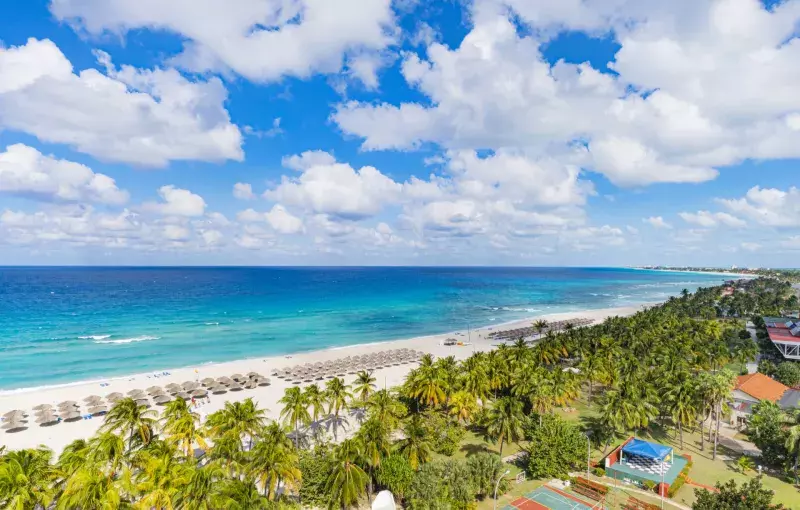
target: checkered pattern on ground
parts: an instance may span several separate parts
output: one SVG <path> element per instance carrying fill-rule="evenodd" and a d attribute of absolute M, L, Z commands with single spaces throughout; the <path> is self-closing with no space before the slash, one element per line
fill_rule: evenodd
<path fill-rule="evenodd" d="M 670 468 L 670 466 L 654 460 L 639 456 L 632 455 L 634 456 L 626 456 L 623 461 L 624 464 L 629 466 L 634 469 L 642 471 L 651 474 L 655 474 L 662 475 L 667 473 Z"/>

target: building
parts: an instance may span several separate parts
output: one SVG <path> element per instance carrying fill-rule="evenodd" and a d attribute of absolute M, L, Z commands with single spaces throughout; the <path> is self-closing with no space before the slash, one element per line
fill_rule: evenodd
<path fill-rule="evenodd" d="M 800 361 L 800 322 L 798 319 L 786 318 L 779 318 L 763 317 L 769 337 L 773 344 L 786 359 Z"/>
<path fill-rule="evenodd" d="M 784 409 L 796 408 L 800 399 L 800 391 L 792 389 L 773 379 L 761 373 L 755 373 L 738 377 L 733 393 L 733 402 L 731 406 L 731 425 L 740 426 L 745 424 L 752 413 L 752 407 L 762 401 L 767 400 L 777 404 Z"/>

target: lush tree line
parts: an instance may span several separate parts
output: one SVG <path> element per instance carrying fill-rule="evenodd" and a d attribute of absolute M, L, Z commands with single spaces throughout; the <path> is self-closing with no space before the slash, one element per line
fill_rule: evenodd
<path fill-rule="evenodd" d="M 685 429 L 698 429 L 716 458 L 719 427 L 733 388 L 734 374 L 723 368 L 732 361 L 745 362 L 753 356 L 753 341 L 743 338 L 741 323 L 719 319 L 720 286 L 682 295 L 628 317 L 612 317 L 597 325 L 548 333 L 533 345 L 521 339 L 488 352 L 478 352 L 461 362 L 450 356 L 436 360 L 426 355 L 399 388 L 377 390 L 373 375 L 362 371 L 351 385 L 336 377 L 323 386 L 289 387 L 281 400 L 280 422 L 272 421 L 250 400 L 226 403 L 225 408 L 209 416 L 203 425 L 182 399 L 168 403 L 161 416 L 129 399 L 118 402 L 110 411 L 100 432 L 93 438 L 73 442 L 57 458 L 46 448 L 5 452 L 0 459 L 0 506 L 11 508 L 84 508 L 227 509 L 306 505 L 346 508 L 386 487 L 409 508 L 463 508 L 492 495 L 492 488 L 504 471 L 501 457 L 518 444 L 529 452 L 522 464 L 531 477 L 562 477 L 585 467 L 587 440 L 606 449 L 617 439 L 655 423 L 674 428 L 682 443 Z M 585 431 L 557 417 L 553 412 L 574 402 L 584 393 L 598 414 Z M 458 460 L 448 458 L 457 451 L 467 429 L 496 445 L 499 456 L 485 453 Z M 543 331 L 547 325 L 540 320 L 535 326 Z M 508 481 L 500 479 L 501 493 Z M 195 449 L 205 452 L 198 460 Z"/>

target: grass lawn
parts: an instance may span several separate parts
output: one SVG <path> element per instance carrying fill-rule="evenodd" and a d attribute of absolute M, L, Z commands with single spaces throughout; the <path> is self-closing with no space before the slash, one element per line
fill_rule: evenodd
<path fill-rule="evenodd" d="M 495 444 L 485 440 L 480 434 L 472 430 L 468 430 L 455 453 L 450 457 L 438 454 L 434 454 L 434 459 L 465 459 L 470 456 L 483 452 L 499 455 L 499 442 Z M 519 443 L 505 443 L 503 446 L 502 456 L 506 457 L 516 453 L 522 450 L 526 443 L 522 441 Z"/>

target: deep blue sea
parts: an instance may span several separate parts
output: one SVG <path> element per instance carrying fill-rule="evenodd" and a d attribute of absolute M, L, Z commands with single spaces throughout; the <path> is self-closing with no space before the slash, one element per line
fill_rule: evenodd
<path fill-rule="evenodd" d="M 662 300 L 687 288 L 719 283 L 726 277 L 717 275 L 596 268 L 369 268 L 0 268 L 0 389 L 24 388 L 179 367 L 433 334 L 558 312 L 622 306 Z"/>

